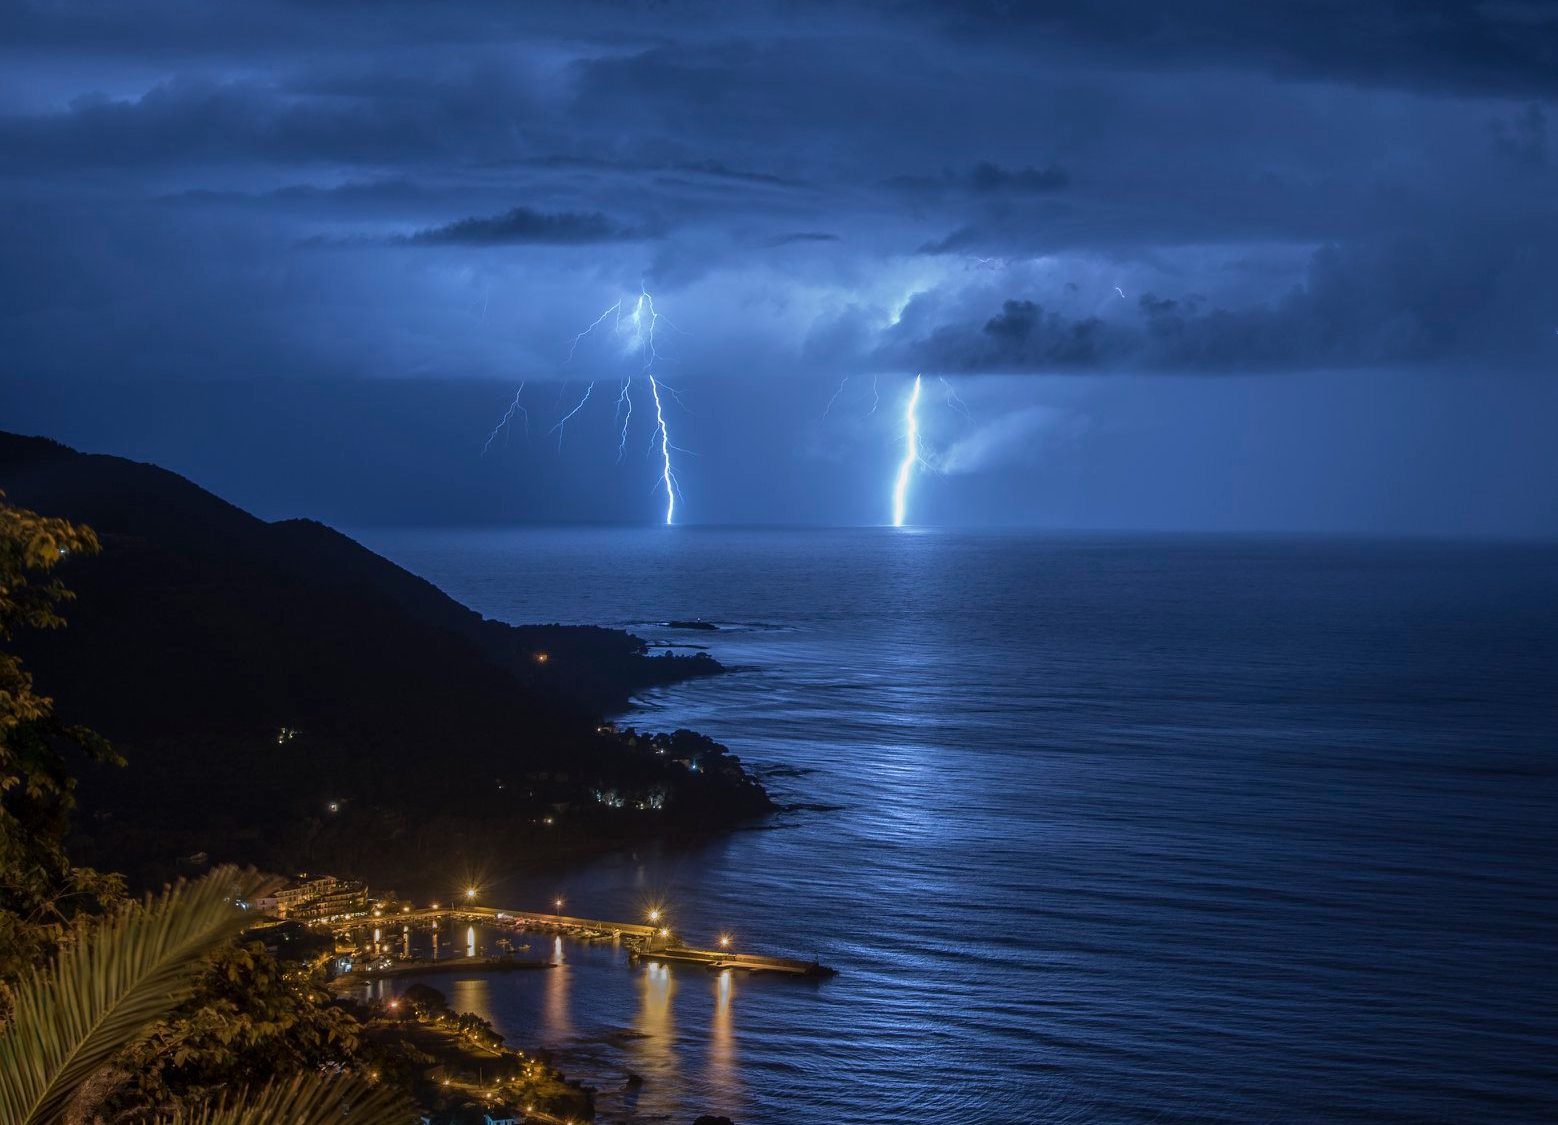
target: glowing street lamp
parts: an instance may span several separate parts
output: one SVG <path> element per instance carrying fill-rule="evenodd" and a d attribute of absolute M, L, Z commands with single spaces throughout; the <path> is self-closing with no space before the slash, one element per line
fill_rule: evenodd
<path fill-rule="evenodd" d="M 467 900 L 472 901 L 477 897 L 478 889 L 474 885 L 466 888 L 464 893 Z"/>
<path fill-rule="evenodd" d="M 719 935 L 719 944 L 722 949 L 728 949 L 731 944 L 731 935 L 727 933 Z"/>
<path fill-rule="evenodd" d="M 556 912 L 560 913 L 564 905 L 564 901 L 561 897 L 554 899 L 554 907 Z"/>
<path fill-rule="evenodd" d="M 648 919 L 651 924 L 659 923 L 661 916 L 661 911 L 657 908 L 653 908 L 648 911 Z"/>

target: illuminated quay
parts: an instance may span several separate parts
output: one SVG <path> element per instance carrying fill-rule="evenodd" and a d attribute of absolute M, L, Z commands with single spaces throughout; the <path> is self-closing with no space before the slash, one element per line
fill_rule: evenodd
<path fill-rule="evenodd" d="M 712 949 L 687 945 L 665 924 L 661 909 L 649 909 L 644 922 L 613 921 L 526 910 L 479 906 L 468 901 L 450 905 L 433 904 L 422 908 L 405 905 L 394 911 L 377 908 L 370 914 L 309 923 L 316 928 L 327 928 L 343 936 L 367 927 L 437 926 L 439 922 L 480 924 L 494 929 L 557 935 L 587 941 L 609 940 L 625 942 L 632 961 L 696 964 L 714 971 L 734 970 L 814 978 L 835 977 L 837 971 L 817 961 L 735 951 L 730 935 L 720 935 Z M 357 976 L 412 975 L 418 969 L 454 967 L 500 971 L 511 967 L 546 968 L 552 963 L 508 957 L 477 957 L 472 954 L 435 961 L 399 962 L 377 969 L 355 971 Z"/>

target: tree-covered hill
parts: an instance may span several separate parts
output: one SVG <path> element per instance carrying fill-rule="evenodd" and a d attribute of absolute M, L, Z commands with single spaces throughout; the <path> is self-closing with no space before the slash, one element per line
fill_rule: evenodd
<path fill-rule="evenodd" d="M 194 854 L 279 865 L 329 865 L 382 876 L 442 862 L 452 849 L 479 863 L 485 850 L 528 845 L 548 850 L 727 824 L 768 808 L 766 797 L 711 743 L 683 734 L 674 753 L 659 753 L 646 741 L 599 729 L 602 716 L 643 686 L 719 670 L 710 659 L 649 656 L 641 640 L 618 630 L 555 626 L 514 627 L 483 619 L 425 582 L 333 530 L 311 521 L 263 522 L 164 469 L 115 457 L 82 454 L 49 440 L 0 434 L 0 485 L 10 502 L 93 527 L 102 543 L 101 554 L 64 563 L 59 574 L 77 594 L 67 629 L 27 637 L 24 653 L 41 689 L 58 698 L 62 719 L 90 725 L 111 739 L 130 763 L 125 769 L 90 768 L 83 782 L 83 847 L 150 878 L 165 871 L 174 857 Z M 676 762 L 691 755 L 719 766 L 691 771 Z"/>

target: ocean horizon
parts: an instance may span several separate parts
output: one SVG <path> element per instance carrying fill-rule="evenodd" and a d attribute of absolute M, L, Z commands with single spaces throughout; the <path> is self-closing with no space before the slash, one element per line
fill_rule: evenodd
<path fill-rule="evenodd" d="M 942 529 L 357 529 L 360 540 L 487 616 L 515 623 L 553 621 L 629 628 L 659 647 L 709 650 L 728 672 L 644 693 L 621 721 L 648 730 L 695 729 L 727 744 L 789 808 L 763 825 L 694 847 L 642 849 L 539 875 L 518 865 L 492 891 L 519 906 L 565 897 L 572 913 L 619 918 L 653 899 L 691 939 L 731 930 L 750 948 L 824 960 L 841 975 L 820 983 L 709 975 L 704 969 L 632 967 L 611 948 L 557 944 L 557 971 L 431 981 L 519 1044 L 555 1049 L 565 1070 L 598 1086 L 602 1121 L 681 1121 L 709 1111 L 741 1121 L 1498 1121 L 1547 1121 L 1558 1096 L 1550 955 L 1558 920 L 1553 821 L 1558 804 L 1558 546 L 1515 542 L 948 530 Z"/>

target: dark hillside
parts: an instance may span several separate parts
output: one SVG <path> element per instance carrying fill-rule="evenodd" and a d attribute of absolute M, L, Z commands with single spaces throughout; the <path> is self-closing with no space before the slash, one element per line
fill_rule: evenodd
<path fill-rule="evenodd" d="M 490 847 L 521 838 L 577 846 L 595 840 L 730 823 L 767 805 L 759 790 L 731 769 L 691 772 L 631 739 L 598 730 L 601 715 L 644 685 L 717 670 L 712 661 L 647 656 L 639 639 L 615 630 L 551 626 L 516 628 L 482 619 L 433 587 L 329 528 L 306 520 L 266 524 L 165 470 L 112 457 L 84 455 L 49 441 L 0 434 L 0 485 L 13 503 L 91 525 L 103 541 L 102 555 L 65 564 L 62 577 L 78 594 L 65 631 L 26 638 L 25 654 L 41 688 L 56 696 L 61 714 L 109 735 L 131 761 L 130 768 L 87 777 L 83 801 L 90 848 L 126 850 L 147 872 L 193 851 L 276 865 L 404 865 L 446 853 L 442 832 L 485 840 Z M 597 797 L 603 791 L 629 795 L 621 810 Z"/>

